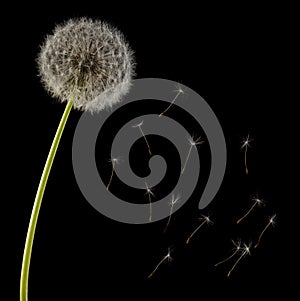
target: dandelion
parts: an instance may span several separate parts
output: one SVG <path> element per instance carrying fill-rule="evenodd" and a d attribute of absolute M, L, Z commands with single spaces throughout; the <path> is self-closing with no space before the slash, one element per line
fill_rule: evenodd
<path fill-rule="evenodd" d="M 64 24 L 57 26 L 52 35 L 48 36 L 41 50 L 37 60 L 41 79 L 46 89 L 55 97 L 64 102 L 72 101 L 74 108 L 86 111 L 97 112 L 110 107 L 119 101 L 121 97 L 128 92 L 131 84 L 131 79 L 133 72 L 133 64 L 132 53 L 125 41 L 122 34 L 104 22 L 83 18 L 81 19 L 70 20 Z"/>
<path fill-rule="evenodd" d="M 256 207 L 254 206 L 262 206 L 264 203 L 261 199 L 255 198 L 253 199 L 254 203 L 246 213 L 238 220 L 237 221 L 236 223 L 239 224 L 244 218 L 248 216 L 251 211 Z"/>
<path fill-rule="evenodd" d="M 249 138 L 249 134 L 248 134 L 247 138 L 242 141 L 242 144 L 241 149 L 245 149 L 244 154 L 244 162 L 246 175 L 248 175 L 249 171 L 248 172 L 247 161 L 247 151 L 249 146 L 250 148 L 250 142 L 253 141 Z"/>
<path fill-rule="evenodd" d="M 241 243 L 240 241 L 234 242 L 236 241 L 232 241 L 233 245 L 235 246 L 235 250 L 231 255 L 227 257 L 223 260 L 215 264 L 215 267 L 217 267 L 217 266 L 226 262 L 232 258 L 237 254 L 240 252 L 241 248 Z"/>
<path fill-rule="evenodd" d="M 111 158 L 113 159 L 110 159 L 111 164 L 112 162 L 112 169 L 110 179 L 108 183 L 106 188 L 108 189 L 106 190 L 109 190 L 113 177 L 113 176 L 115 172 L 115 168 L 116 164 L 118 164 L 120 161 L 120 159 L 116 158 Z"/>
<path fill-rule="evenodd" d="M 234 269 L 235 269 L 237 265 L 243 257 L 248 256 L 246 255 L 251 255 L 250 252 L 251 243 L 247 246 L 245 243 L 244 246 L 238 250 L 242 253 L 241 254 L 240 256 L 229 271 L 227 275 L 227 277 L 229 277 Z"/>
<path fill-rule="evenodd" d="M 163 262 L 167 260 L 170 262 L 172 261 L 171 252 L 170 248 L 168 248 L 168 252 L 155 267 L 153 271 L 148 275 L 148 278 L 151 278 L 156 271 Z"/>
<path fill-rule="evenodd" d="M 254 247 L 255 248 L 257 248 L 260 242 L 263 235 L 270 225 L 274 225 L 275 223 L 276 214 L 272 216 L 269 220 L 269 221 L 259 236 L 258 240 Z"/>
<path fill-rule="evenodd" d="M 202 142 L 201 137 L 196 138 L 190 137 L 189 136 L 188 142 L 189 140 L 190 147 L 186 158 L 185 161 L 184 165 L 181 171 L 181 174 L 183 174 L 185 170 L 187 164 L 193 147 L 195 147 L 195 148 L 199 145 L 203 143 L 203 140 Z"/>
<path fill-rule="evenodd" d="M 214 223 L 211 221 L 209 216 L 207 216 L 201 215 L 203 216 L 198 219 L 203 222 L 193 231 L 186 241 L 186 244 L 189 244 L 190 240 L 194 235 L 205 223 L 209 225 Z"/>
<path fill-rule="evenodd" d="M 176 203 L 180 200 L 180 198 L 178 195 L 175 199 L 175 197 L 173 193 L 171 198 L 170 205 L 170 211 L 168 220 L 164 230 L 164 232 L 166 232 L 171 220 L 171 217 L 173 212 L 173 208 Z"/>
<path fill-rule="evenodd" d="M 151 223 L 152 219 L 152 200 L 151 196 L 155 196 L 154 195 L 150 187 L 148 187 L 147 183 L 145 183 L 146 189 L 146 194 L 148 195 L 149 207 L 149 220 Z"/>
<path fill-rule="evenodd" d="M 143 121 L 143 119 L 141 122 L 137 124 L 132 126 L 133 128 L 137 128 L 138 127 L 144 139 L 147 146 L 149 155 L 151 156 L 152 154 L 150 147 L 150 146 L 146 137 L 142 129 Z"/>
<path fill-rule="evenodd" d="M 84 18 L 79 19 L 72 19 L 63 24 L 56 27 L 52 35 L 47 36 L 45 42 L 42 46 L 37 60 L 39 73 L 42 82 L 49 93 L 61 101 L 67 103 L 52 144 L 39 185 L 32 212 L 24 250 L 20 283 L 20 301 L 26 301 L 28 297 L 28 286 L 29 270 L 32 248 L 37 221 L 42 200 L 47 181 L 56 152 L 67 120 L 72 107 L 83 111 L 98 112 L 115 104 L 128 92 L 131 85 L 131 78 L 133 74 L 133 58 L 132 53 L 120 32 L 103 22 Z"/>
<path fill-rule="evenodd" d="M 180 86 L 177 90 L 174 91 L 177 92 L 177 93 L 173 99 L 170 104 L 163 112 L 159 114 L 159 118 L 160 117 L 166 113 L 171 107 L 175 102 L 179 95 L 184 93 L 184 92 Z"/>

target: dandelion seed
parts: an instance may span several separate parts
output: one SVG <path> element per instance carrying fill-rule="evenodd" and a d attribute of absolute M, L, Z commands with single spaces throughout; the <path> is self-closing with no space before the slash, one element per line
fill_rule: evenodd
<path fill-rule="evenodd" d="M 147 183 L 145 183 L 146 189 L 146 194 L 148 195 L 149 207 L 149 220 L 151 223 L 152 219 L 152 200 L 151 196 L 155 196 L 154 195 L 151 189 L 151 188 L 148 187 Z"/>
<path fill-rule="evenodd" d="M 138 127 L 142 135 L 143 136 L 148 149 L 149 154 L 151 157 L 152 153 L 150 147 L 150 146 L 146 137 L 142 129 L 143 121 L 143 119 L 141 122 L 137 124 L 132 126 L 133 128 L 137 128 Z"/>
<path fill-rule="evenodd" d="M 171 251 L 169 247 L 168 249 L 168 252 L 155 267 L 153 271 L 148 275 L 148 279 L 149 277 L 150 279 L 157 270 L 162 263 L 167 260 L 170 262 L 172 259 L 171 255 Z"/>
<path fill-rule="evenodd" d="M 211 221 L 209 216 L 207 216 L 201 215 L 203 216 L 199 218 L 200 222 L 201 220 L 202 222 L 191 234 L 186 241 L 186 244 L 189 244 L 190 240 L 199 229 L 206 223 L 209 225 L 214 223 Z"/>
<path fill-rule="evenodd" d="M 178 195 L 175 199 L 175 197 L 173 193 L 171 198 L 170 205 L 170 211 L 168 220 L 164 230 L 164 232 L 166 232 L 171 220 L 171 217 L 173 212 L 173 208 L 176 203 L 180 200 L 180 198 Z"/>
<path fill-rule="evenodd" d="M 241 255 L 240 256 L 229 271 L 227 275 L 227 277 L 229 277 L 234 269 L 235 269 L 237 265 L 243 257 L 248 256 L 246 255 L 251 255 L 250 252 L 251 243 L 247 246 L 245 243 L 243 248 L 240 248 Z"/>
<path fill-rule="evenodd" d="M 115 172 L 115 168 L 116 164 L 118 164 L 120 161 L 121 160 L 117 158 L 113 158 L 109 161 L 112 163 L 112 169 L 110 178 L 108 183 L 106 189 L 109 190 L 113 177 L 113 176 Z"/>
<path fill-rule="evenodd" d="M 229 256 L 223 260 L 215 264 L 215 268 L 216 267 L 221 264 L 224 263 L 232 258 L 239 252 L 240 252 L 241 246 L 241 242 L 239 241 L 236 242 L 234 241 L 231 242 L 233 243 L 235 247 L 235 251 Z"/>
<path fill-rule="evenodd" d="M 253 199 L 254 203 L 246 213 L 247 214 L 243 215 L 239 220 L 238 219 L 236 223 L 239 224 L 244 218 L 248 216 L 251 211 L 258 205 L 258 206 L 262 206 L 264 204 L 263 200 L 256 198 Z"/>
<path fill-rule="evenodd" d="M 261 239 L 263 235 L 270 225 L 274 225 L 275 223 L 276 214 L 274 215 L 270 218 L 268 223 L 263 230 L 260 235 L 257 242 L 254 247 L 255 248 L 257 248 L 260 243 Z"/>
<path fill-rule="evenodd" d="M 171 107 L 175 102 L 179 95 L 184 93 L 184 92 L 180 86 L 177 91 L 176 89 L 175 92 L 177 92 L 176 96 L 174 98 L 170 104 L 163 112 L 159 114 L 159 118 L 160 117 L 166 113 Z"/>
<path fill-rule="evenodd" d="M 203 140 L 202 142 L 201 137 L 196 138 L 196 139 L 192 137 L 189 137 L 188 142 L 189 140 L 190 147 L 186 158 L 185 161 L 184 165 L 181 171 L 181 174 L 183 174 L 187 165 L 192 149 L 194 146 L 195 148 L 199 145 L 203 143 Z"/>
<path fill-rule="evenodd" d="M 249 134 L 248 134 L 247 138 L 242 141 L 242 144 L 241 149 L 245 148 L 244 155 L 244 162 L 246 175 L 248 175 L 249 171 L 248 172 L 247 161 L 247 151 L 249 146 L 250 148 L 250 142 L 253 140 L 249 138 Z"/>

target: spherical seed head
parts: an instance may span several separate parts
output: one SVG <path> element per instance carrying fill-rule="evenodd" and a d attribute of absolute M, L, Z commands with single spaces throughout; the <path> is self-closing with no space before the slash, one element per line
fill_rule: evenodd
<path fill-rule="evenodd" d="M 134 65 L 133 60 L 133 54 L 126 43 L 122 34 L 118 31 L 104 22 L 91 20 L 86 18 L 79 19 L 71 19 L 65 23 L 56 27 L 52 35 L 48 35 L 42 47 L 37 59 L 40 77 L 46 89 L 55 97 L 64 102 L 72 100 L 74 108 L 93 112 L 97 112 L 110 107 L 121 99 L 121 97 L 127 93 L 131 85 Z"/>

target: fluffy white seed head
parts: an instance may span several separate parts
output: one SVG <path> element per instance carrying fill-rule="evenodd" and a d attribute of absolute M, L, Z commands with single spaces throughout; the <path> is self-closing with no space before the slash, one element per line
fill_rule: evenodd
<path fill-rule="evenodd" d="M 61 102 L 72 100 L 74 108 L 82 110 L 88 110 L 92 112 L 97 112 L 110 107 L 114 104 L 120 101 L 121 97 L 127 93 L 130 87 L 134 70 L 133 54 L 126 42 L 122 34 L 114 28 L 103 22 L 84 18 L 79 19 L 71 19 L 65 23 L 56 27 L 52 35 L 47 36 L 39 54 L 37 59 L 40 77 L 45 87 L 51 95 L 58 98 Z"/>

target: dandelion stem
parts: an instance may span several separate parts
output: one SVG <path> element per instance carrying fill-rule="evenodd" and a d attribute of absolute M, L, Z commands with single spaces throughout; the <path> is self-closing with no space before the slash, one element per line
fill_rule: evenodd
<path fill-rule="evenodd" d="M 247 164 L 247 152 L 248 148 L 250 145 L 251 139 L 249 137 L 249 133 L 247 137 L 247 138 L 243 140 L 242 148 L 245 148 L 244 154 L 244 158 L 245 172 L 247 176 L 249 172 Z"/>
<path fill-rule="evenodd" d="M 34 203 L 32 211 L 29 225 L 26 240 L 23 257 L 21 273 L 20 284 L 20 301 L 28 301 L 28 285 L 29 271 L 32 249 L 36 226 L 41 205 L 45 189 L 50 172 L 61 137 L 66 123 L 70 112 L 73 105 L 73 101 L 69 101 L 66 106 L 65 110 L 63 114 L 50 149 L 47 159 L 40 181 Z"/>
<path fill-rule="evenodd" d="M 199 137 L 196 139 L 195 139 L 192 137 L 188 139 L 190 144 L 190 147 L 186 158 L 185 161 L 184 165 L 181 171 L 181 174 L 183 174 L 187 165 L 191 152 L 193 147 L 198 148 L 196 147 L 204 142 L 202 140 L 201 142 L 201 137 Z"/>
<path fill-rule="evenodd" d="M 215 264 L 215 268 L 216 267 L 221 264 L 224 263 L 234 257 L 239 251 L 238 247 L 234 252 L 235 253 L 233 253 L 229 256 L 223 260 Z"/>
<path fill-rule="evenodd" d="M 256 201 L 246 213 L 247 214 L 243 215 L 239 220 L 238 219 L 236 223 L 238 224 L 245 218 L 249 215 L 249 214 L 254 208 L 258 203 Z"/>
<path fill-rule="evenodd" d="M 249 172 L 247 164 L 247 150 L 248 148 L 246 144 L 245 149 L 244 157 L 245 171 L 245 172 L 247 176 Z"/>
<path fill-rule="evenodd" d="M 250 242 L 249 246 L 248 246 L 244 244 L 243 251 L 239 258 L 236 261 L 232 267 L 227 274 L 227 278 L 228 277 L 230 276 L 232 272 L 240 261 L 241 259 L 247 255 L 250 255 L 250 250 L 251 244 Z"/>
<path fill-rule="evenodd" d="M 148 149 L 149 154 L 151 157 L 152 153 L 150 147 L 150 146 L 146 137 L 142 129 L 143 121 L 143 119 L 140 123 L 132 126 L 133 128 L 137 128 L 138 127 L 142 135 L 143 136 Z"/>
<path fill-rule="evenodd" d="M 265 227 L 261 233 L 258 239 L 256 244 L 255 244 L 254 248 L 257 248 L 260 242 L 263 235 L 268 228 L 272 223 L 271 220 Z"/>
<path fill-rule="evenodd" d="M 173 210 L 173 208 L 174 204 L 172 202 L 169 215 L 167 223 L 164 230 L 164 234 L 166 232 L 168 227 L 170 223 Z"/>
<path fill-rule="evenodd" d="M 176 96 L 174 98 L 167 108 L 162 112 L 159 114 L 159 118 L 160 117 L 166 113 L 171 107 L 173 105 L 180 94 L 183 93 L 182 89 L 179 89 L 177 92 Z"/>
<path fill-rule="evenodd" d="M 168 257 L 167 255 L 165 256 L 164 256 L 160 262 L 159 262 L 155 268 L 148 276 L 148 278 L 152 277 L 153 275 L 159 267 Z"/>
<path fill-rule="evenodd" d="M 148 149 L 148 152 L 151 157 L 152 154 L 151 149 L 148 141 L 141 127 L 141 125 L 139 128 L 141 132 L 141 133 L 143 136 Z"/>
<path fill-rule="evenodd" d="M 148 193 L 149 205 L 149 220 L 151 223 L 152 219 L 152 204 L 151 195 L 152 194 Z"/>
<path fill-rule="evenodd" d="M 189 244 L 190 240 L 194 235 L 207 221 L 205 219 L 192 233 L 188 238 L 186 241 L 186 244 Z"/>
<path fill-rule="evenodd" d="M 242 254 L 237 260 L 233 266 L 229 271 L 227 275 L 228 278 L 230 276 L 232 272 L 235 268 L 241 259 L 245 256 L 247 252 L 245 250 Z"/>
<path fill-rule="evenodd" d="M 115 163 L 116 162 L 112 161 L 112 168 L 111 177 L 110 175 L 109 183 L 107 185 L 106 189 L 109 190 L 113 177 L 115 170 Z"/>
<path fill-rule="evenodd" d="M 106 189 L 109 190 L 112 180 L 114 173 L 114 168 L 113 166 L 112 170 L 109 182 L 107 185 Z"/>
<path fill-rule="evenodd" d="M 185 170 L 186 166 L 190 156 L 193 145 L 190 145 L 190 146 L 187 157 L 186 157 L 184 165 L 181 171 L 181 174 L 183 174 Z"/>
<path fill-rule="evenodd" d="M 170 255 L 170 249 L 167 254 L 167 255 L 164 256 L 161 260 L 156 266 L 152 272 L 148 275 L 148 279 L 152 277 L 155 272 L 156 272 L 159 267 L 164 261 L 168 259 L 170 262 L 172 259 Z"/>

